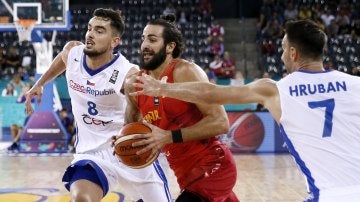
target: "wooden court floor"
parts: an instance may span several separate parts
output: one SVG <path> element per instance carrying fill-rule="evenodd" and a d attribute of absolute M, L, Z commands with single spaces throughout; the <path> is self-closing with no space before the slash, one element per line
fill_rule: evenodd
<path fill-rule="evenodd" d="M 50 155 L 40 155 L 8 154 L 4 152 L 0 154 L 0 202 L 62 202 L 69 201 L 69 196 L 61 181 L 62 175 L 64 170 L 72 159 L 72 154 L 48 156 Z M 234 190 L 241 202 L 292 202 L 303 201 L 306 197 L 306 189 L 304 180 L 293 160 L 288 154 L 235 154 L 238 172 L 237 183 Z M 164 157 L 160 156 L 159 158 L 167 175 L 173 197 L 177 196 L 179 190 L 172 172 L 169 168 Z M 121 190 L 121 185 L 115 192 L 111 192 L 101 202 L 113 202 L 118 201 L 125 202 L 130 201 Z"/>

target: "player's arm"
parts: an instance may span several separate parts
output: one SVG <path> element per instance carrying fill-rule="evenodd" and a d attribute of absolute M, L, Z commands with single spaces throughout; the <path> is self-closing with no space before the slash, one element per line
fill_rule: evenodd
<path fill-rule="evenodd" d="M 164 83 L 145 75 L 136 77 L 141 82 L 132 84 L 135 86 L 141 88 L 141 90 L 130 94 L 134 96 L 141 94 L 145 94 L 151 96 L 164 96 L 195 103 L 206 104 L 217 104 L 221 105 L 226 104 L 235 104 L 258 103 L 263 104 L 272 114 L 278 122 L 280 115 L 280 110 L 278 92 L 275 81 L 270 79 L 260 79 L 246 85 L 238 86 L 234 86 L 216 85 L 211 83 L 199 81 L 195 82 L 175 83 Z"/>
<path fill-rule="evenodd" d="M 136 97 L 132 96 L 129 96 L 129 92 L 133 92 L 135 89 L 136 88 L 132 85 L 130 84 L 136 79 L 135 76 L 138 72 L 139 70 L 134 67 L 128 73 L 125 80 L 123 87 L 124 87 L 123 90 L 125 94 L 127 103 L 125 111 L 125 124 L 133 122 L 140 121 L 141 120 L 141 116 L 139 110 L 139 109 L 137 106 L 137 102 Z"/>
<path fill-rule="evenodd" d="M 51 64 L 49 68 L 40 78 L 36 83 L 35 85 L 38 85 L 43 86 L 48 82 L 52 80 L 62 73 L 66 70 L 66 65 L 69 52 L 73 47 L 83 44 L 79 41 L 70 41 L 64 46 L 62 51 L 55 57 Z"/>
<path fill-rule="evenodd" d="M 203 117 L 200 121 L 189 127 L 181 128 L 181 130 L 183 141 L 190 141 L 195 140 L 204 139 L 221 134 L 227 133 L 229 128 L 229 122 L 223 105 L 214 105 L 203 102 L 201 103 L 195 103 L 197 107 L 203 115 Z M 178 67 L 174 71 L 174 83 L 185 84 L 189 82 L 197 81 L 207 83 L 209 83 L 208 78 L 205 72 L 198 66 L 196 64 L 185 61 L 178 63 Z"/>
<path fill-rule="evenodd" d="M 55 78 L 66 70 L 66 65 L 67 59 L 70 49 L 74 47 L 75 46 L 82 44 L 80 41 L 70 41 L 65 45 L 63 49 L 54 59 L 50 65 L 49 69 L 40 77 L 34 85 L 26 94 L 26 100 L 25 102 L 26 112 L 28 115 L 32 113 L 33 109 L 31 103 L 32 98 L 36 96 L 38 97 L 37 102 L 37 104 L 40 104 L 42 96 L 42 94 L 43 86 L 47 83 Z"/>

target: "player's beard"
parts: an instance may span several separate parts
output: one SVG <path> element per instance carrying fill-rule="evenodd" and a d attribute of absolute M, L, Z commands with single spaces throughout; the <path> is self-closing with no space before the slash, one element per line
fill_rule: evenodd
<path fill-rule="evenodd" d="M 154 54 L 152 59 L 150 61 L 146 62 L 144 61 L 144 57 L 142 53 L 141 52 L 140 64 L 142 69 L 149 70 L 155 70 L 157 68 L 165 61 L 166 57 L 166 46 L 163 46 L 163 48 L 161 48 L 159 52 Z"/>

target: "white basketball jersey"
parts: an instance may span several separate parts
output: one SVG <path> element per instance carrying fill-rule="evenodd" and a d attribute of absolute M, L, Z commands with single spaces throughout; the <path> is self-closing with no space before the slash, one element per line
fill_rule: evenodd
<path fill-rule="evenodd" d="M 342 187 L 355 187 L 360 185 L 360 85 L 360 78 L 336 71 L 330 71 L 315 73 L 300 71 L 296 71 L 278 82 L 277 85 L 280 95 L 280 100 L 282 113 L 280 120 L 280 129 L 290 152 L 293 156 L 299 167 L 305 176 L 307 181 L 309 190 L 313 195 L 315 200 L 321 198 L 332 189 L 337 190 Z M 359 188 L 355 193 L 360 194 Z"/>
<path fill-rule="evenodd" d="M 135 65 L 130 63 L 126 58 L 119 53 L 117 53 L 112 61 L 97 70 L 90 70 L 86 64 L 84 51 L 84 45 L 73 47 L 69 52 L 66 71 L 66 76 L 69 93 L 71 100 L 73 114 L 77 125 L 77 130 L 76 149 L 77 153 L 83 153 L 88 151 L 100 149 L 104 147 L 109 147 L 112 136 L 117 134 L 123 125 L 124 121 L 124 116 L 126 104 L 125 96 L 120 91 L 127 73 Z"/>

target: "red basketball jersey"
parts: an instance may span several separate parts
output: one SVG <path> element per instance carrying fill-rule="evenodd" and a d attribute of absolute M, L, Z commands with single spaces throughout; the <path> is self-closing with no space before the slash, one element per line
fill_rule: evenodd
<path fill-rule="evenodd" d="M 139 109 L 145 120 L 165 130 L 175 130 L 191 126 L 201 120 L 204 117 L 195 104 L 190 103 L 166 97 L 152 97 L 141 95 L 137 97 Z M 211 146 L 220 144 L 216 137 L 207 139 L 175 144 L 169 144 L 164 147 L 163 151 L 166 156 L 170 166 L 177 177 L 180 187 L 183 188 L 189 184 L 192 179 L 187 179 L 187 175 L 189 175 L 189 170 L 193 169 L 201 158 L 209 154 L 209 149 Z M 179 59 L 174 59 L 166 68 L 160 78 L 167 76 L 168 78 L 167 82 L 172 83 L 174 82 L 173 73 L 175 66 Z"/>

